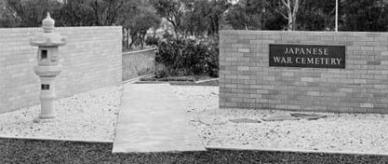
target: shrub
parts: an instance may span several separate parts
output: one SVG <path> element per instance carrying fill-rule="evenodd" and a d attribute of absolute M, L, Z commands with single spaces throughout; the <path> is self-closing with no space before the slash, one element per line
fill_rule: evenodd
<path fill-rule="evenodd" d="M 159 42 L 159 38 L 157 37 L 152 36 L 148 36 L 145 41 L 146 45 L 153 46 L 157 46 Z"/>
<path fill-rule="evenodd" d="M 205 45 L 208 45 L 208 50 L 210 54 L 206 59 L 205 57 L 205 61 L 207 64 L 208 68 L 207 73 L 212 77 L 218 77 L 219 65 L 219 46 L 218 38 L 214 39 L 205 41 Z"/>
<path fill-rule="evenodd" d="M 214 77 L 218 77 L 218 45 L 216 41 L 199 41 L 191 39 L 184 39 L 168 38 L 158 42 L 158 50 L 155 57 L 156 62 L 164 65 L 167 71 L 164 75 L 175 76 L 200 75 L 209 75 Z"/>

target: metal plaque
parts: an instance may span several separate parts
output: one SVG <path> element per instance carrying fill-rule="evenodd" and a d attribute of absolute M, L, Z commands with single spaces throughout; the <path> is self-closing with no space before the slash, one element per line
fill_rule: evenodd
<path fill-rule="evenodd" d="M 286 44 L 270 44 L 269 47 L 270 48 L 269 52 L 269 66 L 274 67 L 298 67 L 321 68 L 345 68 L 345 46 L 331 45 L 308 45 Z"/>

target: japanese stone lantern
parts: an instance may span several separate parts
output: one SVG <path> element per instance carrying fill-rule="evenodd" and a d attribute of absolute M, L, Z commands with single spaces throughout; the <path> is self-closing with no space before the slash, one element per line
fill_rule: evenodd
<path fill-rule="evenodd" d="M 58 51 L 59 46 L 62 46 L 66 44 L 66 39 L 59 34 L 54 32 L 55 26 L 55 21 L 51 18 L 49 13 L 47 13 L 47 16 L 42 22 L 43 33 L 41 33 L 34 37 L 30 41 L 30 45 L 38 47 L 37 57 L 38 65 L 34 67 L 35 74 L 39 76 L 41 83 L 41 90 L 40 94 L 41 110 L 39 117 L 35 122 L 48 121 L 54 119 L 56 115 L 55 113 L 54 100 L 56 99 L 55 84 L 55 79 L 58 74 L 62 71 L 62 65 L 59 63 L 60 55 Z"/>

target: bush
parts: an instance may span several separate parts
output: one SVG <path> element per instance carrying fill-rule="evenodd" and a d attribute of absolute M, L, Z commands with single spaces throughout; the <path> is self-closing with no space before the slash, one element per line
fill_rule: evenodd
<path fill-rule="evenodd" d="M 153 46 L 157 46 L 159 42 L 159 38 L 157 37 L 152 36 L 148 36 L 145 41 L 146 45 Z"/>
<path fill-rule="evenodd" d="M 200 75 L 208 75 L 214 77 L 218 77 L 218 42 L 210 40 L 203 41 L 199 41 L 191 39 L 185 39 L 167 38 L 167 39 L 159 41 L 158 46 L 158 50 L 155 57 L 156 62 L 164 65 L 167 73 L 163 74 L 166 76 L 177 76 Z"/>

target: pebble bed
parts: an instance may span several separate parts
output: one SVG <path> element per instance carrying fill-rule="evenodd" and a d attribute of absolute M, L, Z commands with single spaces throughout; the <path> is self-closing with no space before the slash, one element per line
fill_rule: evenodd
<path fill-rule="evenodd" d="M 75 96 L 60 99 L 55 102 L 57 116 L 55 120 L 44 123 L 37 123 L 33 121 L 39 116 L 40 109 L 40 105 L 24 108 L 14 112 L 5 113 L 0 115 L 0 137 L 13 138 L 24 138 L 37 139 L 60 140 L 81 141 L 96 142 L 112 142 L 118 113 L 118 108 L 120 104 L 120 100 L 122 88 L 118 86 L 116 87 L 111 87 L 103 88 L 75 95 Z"/>
<path fill-rule="evenodd" d="M 346 152 L 378 154 L 388 154 L 388 115 L 374 114 L 349 114 L 317 113 L 328 117 L 315 120 L 305 120 L 263 121 L 265 117 L 276 115 L 286 115 L 292 113 L 285 111 L 233 109 L 218 109 L 218 87 L 208 86 L 172 86 L 174 93 L 186 103 L 186 110 L 192 124 L 197 130 L 206 147 L 249 149 L 284 150 L 294 150 L 328 152 Z M 39 105 L 0 115 L 0 137 L 15 138 L 23 138 L 65 140 L 96 142 L 113 142 L 114 134 L 123 86 L 98 89 L 56 101 L 57 117 L 54 121 L 46 123 L 35 123 L 34 119 L 38 117 L 40 109 Z M 236 119 L 247 119 L 258 120 L 261 122 L 232 122 Z"/>
<path fill-rule="evenodd" d="M 188 103 L 186 109 L 190 116 L 192 125 L 196 127 L 206 147 L 269 150 L 291 150 L 319 152 L 337 152 L 354 153 L 377 154 L 388 154 L 388 115 L 376 114 L 352 114 L 318 113 L 314 113 L 328 116 L 317 120 L 308 120 L 304 119 L 296 120 L 272 121 L 263 121 L 263 118 L 271 116 L 288 115 L 296 112 L 268 110 L 225 109 L 218 109 L 218 87 L 175 86 L 173 91 Z M 234 119 L 244 119 L 261 120 L 260 123 L 253 123 L 245 122 L 236 123 L 230 120 Z"/>

